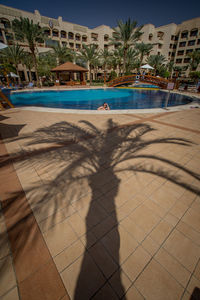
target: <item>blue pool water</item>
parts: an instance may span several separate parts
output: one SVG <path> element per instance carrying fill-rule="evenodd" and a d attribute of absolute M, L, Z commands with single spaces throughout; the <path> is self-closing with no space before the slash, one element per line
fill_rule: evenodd
<path fill-rule="evenodd" d="M 159 87 L 155 85 L 143 84 L 139 84 L 137 85 L 136 83 L 134 87 L 139 88 L 155 88 L 159 89 Z"/>
<path fill-rule="evenodd" d="M 105 102 L 107 102 L 112 110 L 123 109 L 135 109 L 158 108 L 165 107 L 166 100 L 167 96 L 166 92 L 159 90 L 144 90 L 122 89 L 118 89 L 115 88 L 111 89 L 93 89 L 66 91 L 50 91 L 28 92 L 24 92 L 14 93 L 9 96 L 12 102 L 16 107 L 21 106 L 34 106 L 55 108 L 76 109 L 96 110 L 100 106 Z M 174 106 L 186 104 L 191 102 L 193 100 L 191 98 L 182 95 L 171 93 L 169 99 L 168 106 Z"/>

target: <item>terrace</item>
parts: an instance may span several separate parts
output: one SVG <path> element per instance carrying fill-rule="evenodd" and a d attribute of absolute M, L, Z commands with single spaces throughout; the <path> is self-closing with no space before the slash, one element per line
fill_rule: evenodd
<path fill-rule="evenodd" d="M 193 109 L 167 113 L 134 114 L 118 115 L 100 114 L 92 115 L 40 112 L 17 109 L 11 109 L 1 113 L 0 131 L 2 139 L 0 145 L 1 159 L 0 163 L 1 235 L 1 274 L 0 297 L 7 299 L 20 299 L 31 299 L 120 299 L 125 295 L 125 299 L 147 299 L 150 294 L 152 299 L 189 299 L 196 286 L 200 286 L 200 220 L 199 181 L 200 147 L 199 109 Z"/>

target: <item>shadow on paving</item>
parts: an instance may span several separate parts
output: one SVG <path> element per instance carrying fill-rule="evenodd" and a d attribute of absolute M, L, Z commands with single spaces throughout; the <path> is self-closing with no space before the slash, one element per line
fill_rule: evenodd
<path fill-rule="evenodd" d="M 154 130 L 150 125 L 142 123 L 125 126 L 120 126 L 109 119 L 104 130 L 99 129 L 91 123 L 85 120 L 80 121 L 80 125 L 64 122 L 56 123 L 48 127 L 41 128 L 31 133 L 10 138 L 10 142 L 24 141 L 24 150 L 9 156 L 1 156 L 0 165 L 2 169 L 12 163 L 17 163 L 18 170 L 41 167 L 51 176 L 42 181 L 26 188 L 25 193 L 35 215 L 46 211 L 46 219 L 42 220 L 44 228 L 48 219 L 47 230 L 55 225 L 57 216 L 61 208 L 67 211 L 70 206 L 77 207 L 85 195 L 90 194 L 90 203 L 85 220 L 86 228 L 86 247 L 75 289 L 73 299 L 88 299 L 96 294 L 99 288 L 104 285 L 112 274 L 106 275 L 101 265 L 99 265 L 104 279 L 99 284 L 98 279 L 92 271 L 94 267 L 89 265 L 99 260 L 95 256 L 95 251 L 92 252 L 92 260 L 88 250 L 94 242 L 89 233 L 102 222 L 102 218 L 108 219 L 112 217 L 112 224 L 103 228 L 104 234 L 115 227 L 115 241 L 107 250 L 111 254 L 116 267 L 114 271 L 117 275 L 115 279 L 115 283 L 122 296 L 125 292 L 121 279 L 119 251 L 120 247 L 120 238 L 118 230 L 118 223 L 115 200 L 119 190 L 122 174 L 127 174 L 127 177 L 135 176 L 139 173 L 144 173 L 159 176 L 198 195 L 200 190 L 195 186 L 183 181 L 175 172 L 169 171 L 169 167 L 181 171 L 195 179 L 200 180 L 198 175 L 179 164 L 153 154 L 147 154 L 146 150 L 150 145 L 173 144 L 188 147 L 192 145 L 191 141 L 181 138 L 160 138 L 148 137 Z M 26 221 L 33 217 L 31 211 L 22 200 L 24 193 L 17 190 L 11 194 L 7 200 L 2 202 L 2 209 L 5 216 L 11 209 L 13 218 L 7 226 L 9 238 L 13 239 L 12 243 L 16 247 L 12 249 L 15 265 L 23 261 L 23 256 L 27 250 L 27 241 L 33 248 L 37 244 L 35 230 L 32 221 Z M 110 214 L 106 211 L 102 214 L 102 210 L 98 210 L 96 205 L 102 195 L 108 202 Z M 102 266 L 107 258 L 102 257 Z M 162 166 L 158 166 L 157 162 L 161 162 Z M 109 197 L 107 195 L 110 188 Z M 97 252 L 102 250 L 97 248 Z M 2 268 L 1 273 L 5 270 Z"/>

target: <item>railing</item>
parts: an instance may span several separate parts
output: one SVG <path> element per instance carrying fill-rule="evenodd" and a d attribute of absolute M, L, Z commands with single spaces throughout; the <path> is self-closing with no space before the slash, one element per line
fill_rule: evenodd
<path fill-rule="evenodd" d="M 123 84 L 136 82 L 135 81 L 150 83 L 158 85 L 160 87 L 165 89 L 166 88 L 169 81 L 166 79 L 159 77 L 152 76 L 148 75 L 127 75 L 129 76 L 125 76 L 119 77 L 107 83 L 108 86 L 111 87 L 117 86 Z"/>

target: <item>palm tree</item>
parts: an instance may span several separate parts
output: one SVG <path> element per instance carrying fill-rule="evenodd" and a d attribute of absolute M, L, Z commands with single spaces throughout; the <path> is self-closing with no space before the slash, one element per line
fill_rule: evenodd
<path fill-rule="evenodd" d="M 87 45 L 83 44 L 83 48 L 79 50 L 80 52 L 78 56 L 78 57 L 87 63 L 88 63 L 89 67 L 90 84 L 91 85 L 92 78 L 91 73 L 93 63 L 95 58 L 99 57 L 98 56 L 97 46 L 94 44 Z"/>
<path fill-rule="evenodd" d="M 0 74 L 1 74 L 5 77 L 7 82 L 7 86 L 9 87 L 9 81 L 8 74 L 11 72 L 16 72 L 16 70 L 13 65 L 5 61 L 1 64 L 0 65 Z"/>
<path fill-rule="evenodd" d="M 161 55 L 150 55 L 147 60 L 147 63 L 155 69 L 155 73 L 157 74 L 159 67 L 163 65 L 166 61 L 166 60 L 165 56 Z"/>
<path fill-rule="evenodd" d="M 136 28 L 137 24 L 137 21 L 131 21 L 130 17 L 124 24 L 122 20 L 118 21 L 117 22 L 117 27 L 112 29 L 114 30 L 114 34 L 113 32 L 113 38 L 110 38 L 110 43 L 111 45 L 122 46 L 123 48 L 123 71 L 125 74 L 126 68 L 126 64 L 127 52 L 130 46 L 133 46 L 143 33 L 142 34 L 141 30 L 143 26 L 140 26 Z"/>
<path fill-rule="evenodd" d="M 188 55 L 186 56 L 190 58 L 190 64 L 189 62 L 190 70 L 191 71 L 192 71 L 196 70 L 200 62 L 200 52 L 199 50 L 195 50 L 197 51 L 194 51 L 190 53 L 186 54 Z"/>
<path fill-rule="evenodd" d="M 92 61 L 92 65 L 94 69 L 95 75 L 95 80 L 97 80 L 97 77 L 98 67 L 102 65 L 101 64 L 99 57 L 95 57 Z"/>
<path fill-rule="evenodd" d="M 148 56 L 152 50 L 154 45 L 155 44 L 146 43 L 140 42 L 142 43 L 138 43 L 135 45 L 135 49 L 140 53 L 140 63 L 139 68 L 142 65 L 143 59 L 146 54 Z"/>
<path fill-rule="evenodd" d="M 111 56 L 108 62 L 108 67 L 112 69 L 113 71 L 117 71 L 116 70 L 118 66 L 118 62 L 117 59 L 113 56 Z"/>
<path fill-rule="evenodd" d="M 19 83 L 21 83 L 21 81 L 19 73 L 18 65 L 21 63 L 25 53 L 24 52 L 23 48 L 21 48 L 21 46 L 17 44 L 15 45 L 9 46 L 2 51 L 1 54 L 2 58 L 6 61 L 14 66 L 17 74 L 18 75 Z"/>
<path fill-rule="evenodd" d="M 168 71 L 170 74 L 170 78 L 172 78 L 172 73 L 174 65 L 174 61 L 170 61 L 166 66 Z"/>
<path fill-rule="evenodd" d="M 29 81 L 32 82 L 32 76 L 31 71 L 34 65 L 33 61 L 33 57 L 29 54 L 31 53 L 25 52 L 23 57 L 22 62 L 26 67 L 26 68 L 29 72 Z"/>
<path fill-rule="evenodd" d="M 51 70 L 55 67 L 56 67 L 57 63 L 56 60 L 55 55 L 50 52 L 48 52 L 46 53 L 40 54 L 38 58 L 38 70 L 39 76 L 43 76 L 50 77 L 52 76 Z"/>
<path fill-rule="evenodd" d="M 20 20 L 16 19 L 15 18 L 12 22 L 13 31 L 15 32 L 15 36 L 17 40 L 27 42 L 31 53 L 32 54 L 35 71 L 36 75 L 37 84 L 39 87 L 39 80 L 37 68 L 36 49 L 36 43 L 39 42 L 43 41 L 45 37 L 43 29 L 40 28 L 39 23 L 34 25 L 33 20 L 29 20 L 28 18 L 24 18 L 20 17 Z"/>
<path fill-rule="evenodd" d="M 181 66 L 174 66 L 173 69 L 176 73 L 176 77 L 181 77 L 183 69 L 185 68 Z"/>
<path fill-rule="evenodd" d="M 127 52 L 127 58 L 126 69 L 126 73 L 127 75 L 131 73 L 130 72 L 135 68 L 135 62 L 137 61 L 138 63 L 138 53 L 135 49 L 131 48 L 129 48 Z"/>
<path fill-rule="evenodd" d="M 122 72 L 121 73 L 121 69 L 123 64 L 123 53 L 124 55 L 123 47 L 118 47 L 118 48 L 114 50 L 113 55 L 113 56 L 116 61 L 119 71 L 119 76 L 120 76 Z"/>
<path fill-rule="evenodd" d="M 108 49 L 103 49 L 102 51 L 101 49 L 100 55 L 100 59 L 101 57 L 104 73 L 104 83 L 105 81 L 105 76 L 107 69 L 108 64 L 109 66 L 111 55 L 112 55 L 111 52 L 110 53 Z"/>
<path fill-rule="evenodd" d="M 73 57 L 71 49 L 69 49 L 65 46 L 61 46 L 59 43 L 58 45 L 53 47 L 54 54 L 56 58 L 57 62 L 57 66 L 58 65 L 65 63 L 67 61 L 73 62 L 71 61 L 73 61 Z"/>

